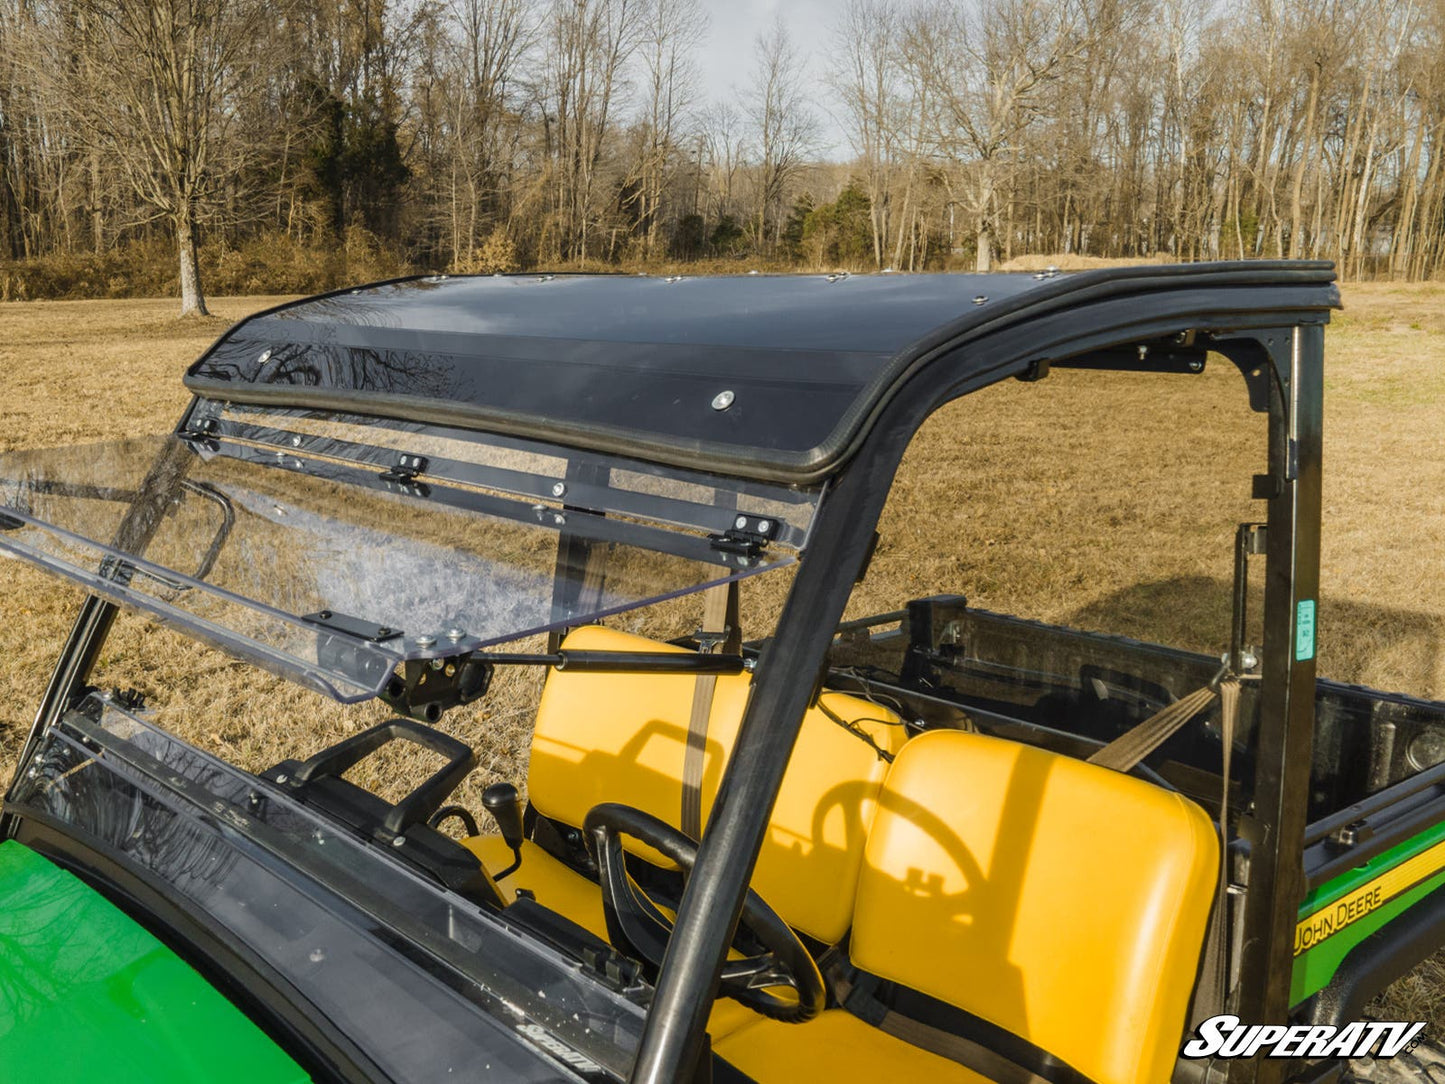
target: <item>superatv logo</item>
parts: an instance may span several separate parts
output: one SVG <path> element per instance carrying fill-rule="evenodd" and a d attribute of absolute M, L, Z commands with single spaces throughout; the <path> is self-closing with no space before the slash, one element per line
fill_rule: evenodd
<path fill-rule="evenodd" d="M 1183 1046 L 1182 1053 L 1185 1058 L 1247 1058 L 1261 1055 L 1271 1058 L 1326 1057 L 1355 1058 L 1369 1054 L 1382 1059 L 1392 1058 L 1411 1047 L 1425 1026 L 1424 1022 L 1355 1022 L 1343 1026 L 1323 1025 L 1245 1025 L 1234 1015 L 1218 1015 L 1201 1022 L 1192 1039 Z"/>

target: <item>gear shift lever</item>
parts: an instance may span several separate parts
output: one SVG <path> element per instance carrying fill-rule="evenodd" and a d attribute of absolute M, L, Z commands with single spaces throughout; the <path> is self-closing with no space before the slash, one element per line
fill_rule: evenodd
<path fill-rule="evenodd" d="M 505 844 L 512 850 L 515 860 L 513 864 L 505 870 L 494 875 L 494 880 L 500 881 L 516 870 L 521 864 L 521 848 L 524 840 L 523 807 L 516 787 L 512 783 L 500 782 L 487 786 L 482 795 L 482 804 L 497 824 Z"/>

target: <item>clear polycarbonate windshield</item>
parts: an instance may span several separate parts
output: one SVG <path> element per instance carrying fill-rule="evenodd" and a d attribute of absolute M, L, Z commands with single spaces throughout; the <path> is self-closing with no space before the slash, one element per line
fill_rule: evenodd
<path fill-rule="evenodd" d="M 342 420 L 299 412 L 261 416 L 205 403 L 182 435 L 0 455 L 0 552 L 6 551 L 348 703 L 375 696 L 404 659 L 452 657 L 541 631 L 579 624 L 791 562 L 812 518 L 816 494 L 729 487 L 724 479 L 651 469 L 634 461 L 583 459 L 560 449 L 417 431 L 355 417 Z"/>

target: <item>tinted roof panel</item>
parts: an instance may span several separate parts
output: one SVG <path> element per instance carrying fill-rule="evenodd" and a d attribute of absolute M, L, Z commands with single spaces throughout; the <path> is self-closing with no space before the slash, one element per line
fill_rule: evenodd
<path fill-rule="evenodd" d="M 1236 287 L 1230 305 L 1298 307 L 1305 286 L 1309 309 L 1337 304 L 1327 264 L 1258 263 L 1121 268 L 1075 274 L 656 277 L 612 275 L 544 275 L 432 278 L 386 283 L 311 299 L 254 316 L 231 329 L 187 374 L 188 387 L 206 396 L 240 402 L 306 405 L 491 429 L 675 463 L 779 479 L 815 480 L 836 465 L 871 413 L 918 359 L 985 329 L 1111 296 Z"/>

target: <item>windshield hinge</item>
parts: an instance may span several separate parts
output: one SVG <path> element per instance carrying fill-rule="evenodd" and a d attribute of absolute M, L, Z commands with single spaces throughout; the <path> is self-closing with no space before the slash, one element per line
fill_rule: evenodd
<path fill-rule="evenodd" d="M 777 535 L 780 525 L 776 519 L 746 515 L 739 512 L 730 528 L 723 533 L 710 535 L 709 540 L 714 549 L 724 553 L 755 558 L 763 553 L 767 546 Z"/>
<path fill-rule="evenodd" d="M 379 477 L 389 489 L 415 496 L 427 496 L 431 490 L 423 483 L 416 481 L 417 476 L 425 472 L 429 464 L 428 458 L 419 454 L 402 453 L 394 466 L 380 473 Z"/>
<path fill-rule="evenodd" d="M 216 451 L 220 446 L 216 436 L 218 421 L 213 415 L 199 414 L 188 420 L 186 427 L 177 434 L 181 439 L 193 445 L 202 447 L 209 451 Z"/>

